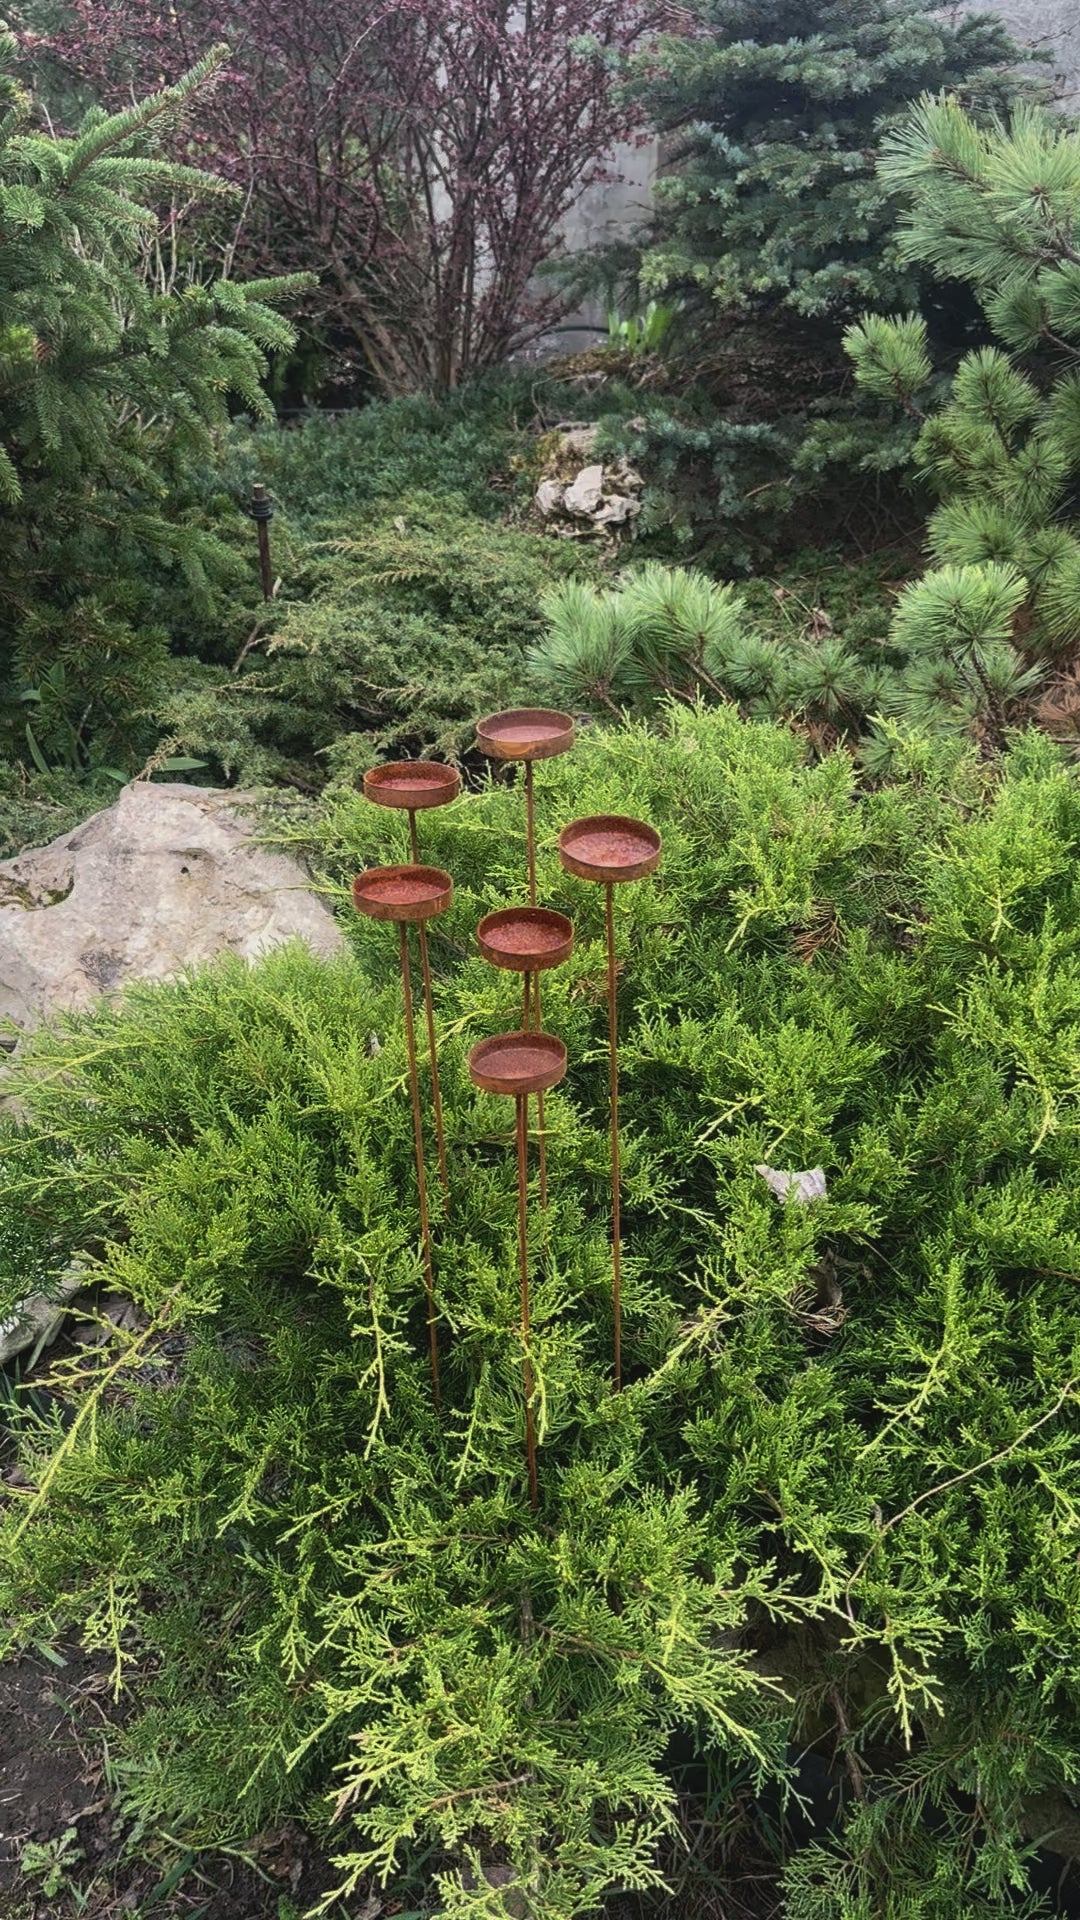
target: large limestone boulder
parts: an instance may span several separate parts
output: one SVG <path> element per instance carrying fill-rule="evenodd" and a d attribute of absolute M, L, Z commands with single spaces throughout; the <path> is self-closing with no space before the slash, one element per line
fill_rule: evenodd
<path fill-rule="evenodd" d="M 323 957 L 340 951 L 344 943 L 328 908 L 313 895 L 307 875 L 293 859 L 257 845 L 242 795 L 186 785 L 138 782 L 123 789 L 116 803 L 50 844 L 0 863 L 0 1017 L 29 1028 L 51 1010 L 78 1008 L 134 979 L 165 979 L 227 950 L 251 960 L 279 943 L 299 937 Z"/>

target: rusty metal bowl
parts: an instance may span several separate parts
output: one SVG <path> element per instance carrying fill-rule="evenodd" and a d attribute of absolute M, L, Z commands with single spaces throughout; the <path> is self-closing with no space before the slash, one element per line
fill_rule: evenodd
<path fill-rule="evenodd" d="M 540 1093 L 553 1087 L 563 1079 L 567 1064 L 567 1051 L 563 1042 L 552 1035 L 534 1031 L 517 1031 L 493 1036 L 478 1043 L 469 1054 L 469 1074 L 474 1084 L 483 1091 L 514 1097 Z"/>
<path fill-rule="evenodd" d="M 481 955 L 496 968 L 524 973 L 535 973 L 561 965 L 573 950 L 574 932 L 572 923 L 566 916 L 551 910 L 529 907 L 514 907 L 488 914 L 477 926 L 477 941 Z"/>
<path fill-rule="evenodd" d="M 504 711 L 486 717 L 477 723 L 477 741 L 484 755 L 494 759 L 534 761 L 554 757 L 569 750 L 574 745 L 575 725 L 573 717 L 560 711 L 528 708 Z"/>
<path fill-rule="evenodd" d="M 558 847 L 561 863 L 565 870 L 585 880 L 613 884 L 641 879 L 656 870 L 661 856 L 661 839 L 655 828 L 630 817 L 601 815 L 581 819 L 566 826 L 559 836 Z"/>
<path fill-rule="evenodd" d="M 352 887 L 353 904 L 358 913 L 377 920 L 399 922 L 421 922 L 446 912 L 452 903 L 453 883 L 450 875 L 438 868 L 412 864 L 370 868 L 355 878 Z"/>
<path fill-rule="evenodd" d="M 363 790 L 365 797 L 373 803 L 384 807 L 415 811 L 436 807 L 450 803 L 459 796 L 461 781 L 457 770 L 444 764 L 432 761 L 407 761 L 383 764 L 371 769 L 364 775 Z"/>

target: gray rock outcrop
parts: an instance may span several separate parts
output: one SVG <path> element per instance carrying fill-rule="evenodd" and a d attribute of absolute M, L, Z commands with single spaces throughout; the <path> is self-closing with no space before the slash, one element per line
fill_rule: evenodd
<path fill-rule="evenodd" d="M 339 952 L 344 943 L 328 908 L 312 894 L 309 878 L 294 860 L 256 844 L 241 795 L 187 785 L 140 782 L 123 788 L 116 803 L 50 844 L 0 863 L 0 1018 L 28 1028 L 52 1010 L 79 1008 L 130 980 L 167 978 L 227 950 L 251 960 L 279 943 L 299 937 L 321 956 Z"/>
<path fill-rule="evenodd" d="M 644 479 L 622 458 L 606 466 L 594 458 L 597 430 L 593 424 L 558 428 L 547 451 L 547 472 L 538 485 L 534 496 L 535 506 L 555 533 L 602 533 L 614 527 L 625 526 L 640 514 Z"/>

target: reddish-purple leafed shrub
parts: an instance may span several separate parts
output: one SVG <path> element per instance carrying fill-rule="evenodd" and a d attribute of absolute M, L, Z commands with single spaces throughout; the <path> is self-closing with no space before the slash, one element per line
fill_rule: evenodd
<path fill-rule="evenodd" d="M 243 192 L 234 249 L 246 272 L 315 269 L 321 285 L 312 317 L 351 338 L 384 391 L 449 387 L 532 340 L 558 318 L 561 296 L 536 290 L 535 271 L 556 250 L 562 218 L 582 188 L 602 177 L 614 143 L 635 133 L 630 111 L 620 98 L 612 56 L 639 42 L 649 25 L 648 0 L 531 0 L 513 8 L 503 0 L 184 0 L 74 0 L 75 27 L 49 43 L 49 52 L 111 104 L 177 76 L 214 42 L 228 41 L 234 57 L 188 134 L 201 162 L 230 177 Z"/>

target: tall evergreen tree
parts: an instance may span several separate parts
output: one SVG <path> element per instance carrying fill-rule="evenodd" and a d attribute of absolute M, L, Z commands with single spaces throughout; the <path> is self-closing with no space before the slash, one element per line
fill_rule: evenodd
<path fill-rule="evenodd" d="M 989 13 L 950 21 L 931 0 L 692 0 L 690 31 L 666 36 L 632 66 L 632 89 L 669 147 L 669 165 L 658 185 L 655 223 L 640 266 L 647 291 L 705 295 L 723 314 L 739 306 L 783 305 L 812 318 L 838 315 L 870 300 L 910 299 L 915 285 L 912 269 L 892 248 L 888 185 L 874 168 L 881 133 L 920 93 L 951 90 L 976 112 L 1002 107 L 1016 94 L 1015 62 L 1024 56 L 1000 22 Z"/>
<path fill-rule="evenodd" d="M 937 332 L 963 344 L 975 312 L 963 292 L 938 288 L 893 246 L 890 189 L 874 168 L 883 135 L 923 91 L 950 89 L 981 119 L 1032 88 L 1015 67 L 1026 55 L 991 14 L 952 21 L 929 0 L 689 0 L 682 32 L 666 34 L 628 65 L 627 81 L 639 109 L 661 136 L 664 160 L 651 223 L 636 246 L 598 262 L 598 276 L 636 288 L 631 297 L 679 302 L 683 311 L 669 338 L 670 396 L 644 406 L 645 431 L 628 436 L 627 450 L 666 485 L 665 515 L 722 531 L 724 561 L 745 565 L 776 544 L 792 506 L 830 487 L 828 529 L 808 523 L 800 536 L 821 537 L 871 504 L 847 480 L 861 447 L 841 344 L 842 328 L 867 304 L 924 302 Z"/>
<path fill-rule="evenodd" d="M 223 183 L 160 156 L 158 142 L 221 63 L 220 51 L 205 59 L 178 84 L 110 117 L 95 109 L 73 137 L 59 137 L 34 125 L 30 101 L 12 76 L 17 44 L 7 29 L 0 31 L 0 662 L 0 702 L 19 716 L 18 737 L 37 762 L 80 768 L 102 754 L 121 757 L 131 724 L 161 689 L 168 637 L 159 622 L 161 581 L 179 573 L 188 596 L 207 604 L 213 582 L 232 578 L 233 555 L 182 506 L 185 474 L 236 396 L 253 413 L 268 411 L 260 384 L 266 350 L 290 345 L 292 329 L 274 308 L 305 283 L 280 279 L 244 285 L 174 275 L 153 248 L 160 224 L 151 206 L 223 190 Z"/>

